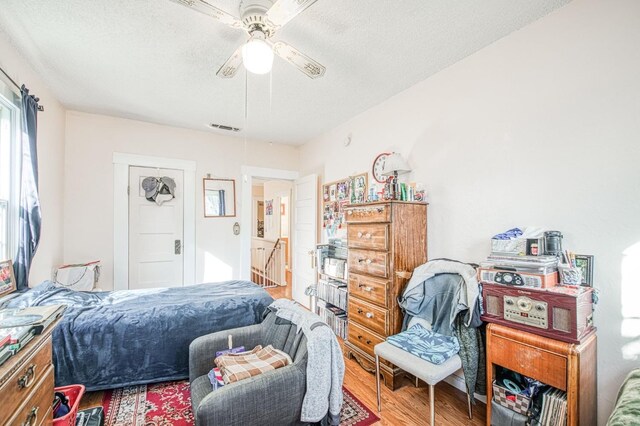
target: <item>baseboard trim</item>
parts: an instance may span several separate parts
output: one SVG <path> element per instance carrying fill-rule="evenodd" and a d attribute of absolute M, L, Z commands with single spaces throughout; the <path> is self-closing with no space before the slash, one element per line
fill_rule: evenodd
<path fill-rule="evenodd" d="M 459 376 L 456 373 L 443 380 L 454 387 L 459 390 L 466 393 L 466 385 L 463 376 Z M 474 399 L 478 400 L 486 404 L 486 396 L 474 393 Z"/>

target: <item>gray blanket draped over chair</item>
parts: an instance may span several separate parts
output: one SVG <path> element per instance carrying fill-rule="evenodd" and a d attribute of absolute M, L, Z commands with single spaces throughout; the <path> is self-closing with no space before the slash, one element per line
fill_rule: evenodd
<path fill-rule="evenodd" d="M 428 262 L 431 272 L 423 281 L 416 283 L 410 283 L 398 302 L 405 313 L 403 325 L 403 331 L 415 321 L 426 321 L 433 331 L 442 334 L 456 337 L 460 344 L 460 355 L 468 393 L 472 395 L 474 391 L 479 394 L 486 395 L 486 379 L 484 341 L 480 327 L 482 323 L 479 318 L 479 305 L 477 297 L 477 288 L 472 289 L 475 296 L 468 299 L 466 290 L 467 286 L 477 286 L 477 282 L 466 282 L 462 274 L 449 272 L 455 270 L 463 270 L 471 268 L 465 275 L 468 281 L 474 281 L 468 278 L 473 276 L 473 266 L 450 260 L 436 260 Z M 444 273 L 437 273 L 440 269 Z M 469 302 L 473 306 L 466 306 Z"/>

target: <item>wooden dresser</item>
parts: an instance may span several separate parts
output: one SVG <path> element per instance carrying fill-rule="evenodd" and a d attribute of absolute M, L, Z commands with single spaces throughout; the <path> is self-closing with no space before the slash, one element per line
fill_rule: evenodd
<path fill-rule="evenodd" d="M 57 322 L 47 328 L 43 334 L 37 336 L 16 354 L 7 360 L 0 368 L 0 400 L 2 404 L 0 411 L 0 425 L 21 426 L 28 426 L 51 425 L 53 421 L 52 406 L 54 391 L 54 371 L 52 361 L 52 341 L 51 334 Z"/>
<path fill-rule="evenodd" d="M 567 343 L 492 323 L 487 326 L 486 336 L 487 366 L 487 401 L 492 401 L 492 385 L 495 365 L 499 365 L 567 392 L 567 426 L 595 426 L 597 421 L 597 368 L 596 357 L 597 345 L 595 332 L 578 344 Z M 487 426 L 491 425 L 491 403 L 487 403 Z"/>
<path fill-rule="evenodd" d="M 370 372 L 376 371 L 373 350 L 375 345 L 384 341 L 386 337 L 401 332 L 402 314 L 396 299 L 402 292 L 414 268 L 427 262 L 427 204 L 423 203 L 391 201 L 373 203 L 348 205 L 345 209 L 347 228 L 348 250 L 348 338 L 345 344 L 348 358 L 355 358 L 364 369 Z M 386 386 L 392 389 L 397 387 L 403 373 L 399 368 L 385 361 L 381 363 L 381 370 Z"/>

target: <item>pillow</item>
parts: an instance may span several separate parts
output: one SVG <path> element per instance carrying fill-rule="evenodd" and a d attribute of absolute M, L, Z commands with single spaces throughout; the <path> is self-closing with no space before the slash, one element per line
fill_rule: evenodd
<path fill-rule="evenodd" d="M 441 364 L 459 352 L 460 348 L 458 340 L 454 337 L 444 335 L 428 330 L 420 324 L 416 324 L 404 332 L 388 337 L 387 342 L 425 360 L 437 365 Z"/>
<path fill-rule="evenodd" d="M 95 287 L 100 275 L 100 261 L 90 262 L 92 263 L 65 265 L 60 267 L 55 271 L 53 279 L 55 285 L 77 291 L 92 291 Z"/>

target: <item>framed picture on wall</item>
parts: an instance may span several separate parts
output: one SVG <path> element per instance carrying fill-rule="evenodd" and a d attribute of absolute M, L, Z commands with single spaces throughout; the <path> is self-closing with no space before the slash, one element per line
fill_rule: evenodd
<path fill-rule="evenodd" d="M 368 184 L 368 173 L 363 173 L 358 175 L 353 176 L 350 178 L 351 184 L 351 188 L 353 196 L 351 198 L 352 203 L 363 203 L 367 200 Z"/>
<path fill-rule="evenodd" d="M 6 260 L 1 262 L 0 263 L 0 296 L 2 296 L 11 293 L 16 290 L 16 283 L 12 264 L 12 260 Z"/>
<path fill-rule="evenodd" d="M 575 260 L 576 266 L 582 270 L 582 281 L 581 285 L 591 287 L 593 286 L 593 279 L 594 259 L 594 255 L 581 255 L 575 254 Z"/>

